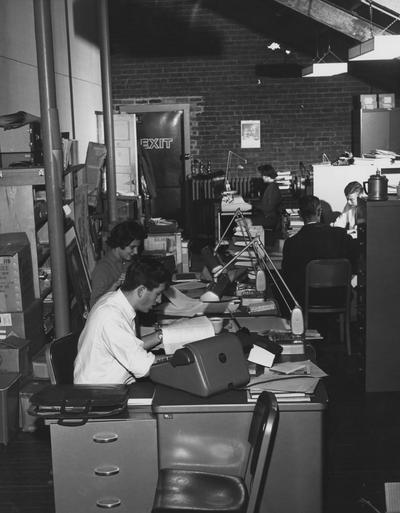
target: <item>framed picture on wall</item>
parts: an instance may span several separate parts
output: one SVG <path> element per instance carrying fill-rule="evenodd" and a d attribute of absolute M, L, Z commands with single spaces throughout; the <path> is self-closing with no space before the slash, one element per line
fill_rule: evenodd
<path fill-rule="evenodd" d="M 261 148 L 260 120 L 241 120 L 241 148 Z"/>

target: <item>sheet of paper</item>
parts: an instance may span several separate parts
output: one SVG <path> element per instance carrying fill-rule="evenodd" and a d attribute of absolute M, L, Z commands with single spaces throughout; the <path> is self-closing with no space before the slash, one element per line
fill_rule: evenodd
<path fill-rule="evenodd" d="M 266 367 L 272 367 L 275 357 L 275 355 L 269 351 L 260 347 L 261 346 L 254 345 L 250 351 L 248 358 L 249 361 Z"/>
<path fill-rule="evenodd" d="M 164 327 L 163 328 L 163 346 L 166 354 L 173 354 L 177 349 L 181 348 L 185 344 L 211 337 L 215 335 L 213 326 L 210 320 L 205 315 L 188 319 L 180 319 Z"/>
<path fill-rule="evenodd" d="M 314 392 L 319 382 L 320 378 L 310 377 L 309 375 L 300 377 L 292 375 L 284 375 L 271 379 L 267 379 L 264 375 L 259 377 L 254 382 L 251 378 L 249 386 L 253 390 L 257 390 L 261 391 L 264 390 L 274 392 L 302 392 L 310 394 Z"/>
<path fill-rule="evenodd" d="M 327 374 L 315 364 L 309 360 L 304 361 L 288 362 L 277 364 L 273 366 L 272 371 L 281 372 L 287 374 L 295 373 L 303 367 L 306 375 L 307 374 L 311 376 L 319 378 L 327 376 Z M 274 375 L 270 373 L 271 377 Z"/>
<path fill-rule="evenodd" d="M 170 286 L 163 294 L 169 301 L 161 304 L 155 307 L 154 311 L 167 315 L 179 317 L 183 316 L 190 317 L 203 314 L 205 306 L 202 302 L 197 299 L 191 298 L 179 290 L 174 286 Z"/>

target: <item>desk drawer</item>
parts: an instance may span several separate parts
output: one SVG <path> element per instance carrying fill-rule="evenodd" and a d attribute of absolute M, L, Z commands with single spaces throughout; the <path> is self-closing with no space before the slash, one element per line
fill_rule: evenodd
<path fill-rule="evenodd" d="M 143 415 L 137 418 L 115 421 L 89 422 L 84 426 L 68 427 L 51 424 L 51 436 L 56 513 L 97 513 L 110 508 L 110 504 L 114 504 L 113 510 L 120 512 L 132 512 L 145 513 L 150 512 L 157 478 L 157 445 L 156 420 L 150 415 Z"/>

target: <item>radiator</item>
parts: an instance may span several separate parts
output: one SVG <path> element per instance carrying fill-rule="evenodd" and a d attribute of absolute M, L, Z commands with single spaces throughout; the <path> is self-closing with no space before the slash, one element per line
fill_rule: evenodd
<path fill-rule="evenodd" d="M 214 190 L 216 182 L 211 178 L 198 177 L 198 178 L 188 178 L 191 183 L 192 200 L 206 200 L 215 199 L 218 195 Z M 246 177 L 231 177 L 229 181 L 232 190 L 245 197 L 251 196 L 252 183 L 252 179 L 251 175 Z"/>

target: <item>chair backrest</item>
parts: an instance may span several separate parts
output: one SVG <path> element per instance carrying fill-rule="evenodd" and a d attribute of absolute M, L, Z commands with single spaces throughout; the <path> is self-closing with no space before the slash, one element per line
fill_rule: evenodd
<path fill-rule="evenodd" d="M 278 424 L 279 414 L 278 405 L 275 396 L 269 392 L 262 392 L 258 398 L 255 406 L 250 427 L 248 439 L 250 445 L 249 458 L 246 471 L 244 478 L 249 494 L 249 498 L 246 513 L 257 513 L 259 509 L 264 489 L 271 458 Z"/>
<path fill-rule="evenodd" d="M 342 287 L 346 287 L 350 284 L 351 276 L 351 265 L 349 259 L 317 259 L 309 262 L 306 267 L 306 286 L 309 287 L 319 288 Z"/>
<path fill-rule="evenodd" d="M 347 259 L 319 259 L 310 261 L 306 266 L 305 285 L 305 310 L 316 304 L 328 307 L 330 302 L 336 307 L 345 309 L 349 307 L 351 295 L 351 277 L 352 273 L 350 261 Z M 321 289 L 335 289 L 335 293 L 332 291 L 328 296 L 321 296 Z M 315 294 L 319 294 L 315 300 Z M 314 292 L 314 297 L 311 296 Z"/>
<path fill-rule="evenodd" d="M 73 384 L 73 378 L 74 362 L 76 357 L 79 337 L 79 333 L 71 333 L 65 336 L 55 339 L 46 347 L 46 361 L 49 372 L 50 382 L 53 384 Z"/>

